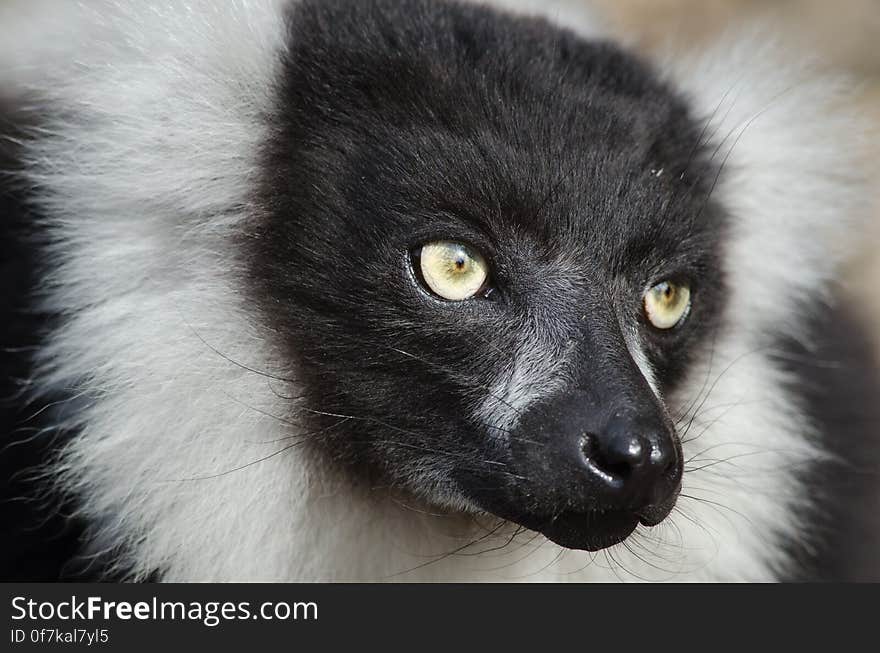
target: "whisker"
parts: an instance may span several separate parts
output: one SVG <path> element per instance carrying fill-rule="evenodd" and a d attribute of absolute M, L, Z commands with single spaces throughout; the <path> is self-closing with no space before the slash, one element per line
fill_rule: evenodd
<path fill-rule="evenodd" d="M 299 441 L 285 446 L 277 451 L 237 467 L 214 474 L 195 477 L 176 479 L 167 479 L 159 480 L 160 483 L 181 483 L 208 480 L 219 478 L 248 468 L 275 457 L 297 446 L 304 444 L 304 441 Z"/>
<path fill-rule="evenodd" d="M 402 576 L 438 563 L 465 550 L 474 545 L 484 541 L 493 536 L 508 523 L 502 519 L 493 529 L 481 536 L 467 543 L 428 561 L 411 568 L 387 576 L 388 579 Z"/>

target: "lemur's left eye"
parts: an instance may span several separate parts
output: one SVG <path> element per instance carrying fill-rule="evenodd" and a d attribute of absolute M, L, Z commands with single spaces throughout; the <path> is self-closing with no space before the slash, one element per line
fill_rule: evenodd
<path fill-rule="evenodd" d="M 683 321 L 687 316 L 690 310 L 690 290 L 687 285 L 677 284 L 670 281 L 662 281 L 651 288 L 644 294 L 644 308 L 647 318 L 654 327 L 664 330 L 671 329 Z"/>
<path fill-rule="evenodd" d="M 422 279 L 431 291 L 442 298 L 452 301 L 462 301 L 473 297 L 483 289 L 488 279 L 488 267 L 484 258 L 476 251 L 462 243 L 450 241 L 438 241 L 424 245 L 419 252 L 418 258 Z"/>

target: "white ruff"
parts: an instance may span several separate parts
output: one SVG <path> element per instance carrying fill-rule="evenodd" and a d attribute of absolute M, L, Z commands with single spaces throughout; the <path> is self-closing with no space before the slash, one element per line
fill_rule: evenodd
<path fill-rule="evenodd" d="M 339 480 L 299 447 L 291 447 L 291 402 L 279 396 L 299 394 L 293 383 L 266 379 L 218 356 L 215 349 L 243 364 L 287 379 L 292 375 L 242 288 L 233 238 L 255 211 L 248 200 L 257 172 L 256 156 L 284 38 L 278 1 L 266 0 L 164 2 L 93 2 L 93 12 L 79 13 L 72 2 L 29 25 L 17 25 L 21 5 L 12 2 L 0 21 L 15 37 L 0 34 L 0 81 L 22 85 L 64 109 L 30 153 L 33 181 L 44 188 L 43 204 L 58 238 L 58 262 L 46 301 L 70 317 L 51 339 L 37 386 L 74 388 L 89 400 L 77 423 L 83 429 L 52 472 L 60 486 L 79 492 L 82 513 L 96 523 L 96 548 L 123 547 L 138 579 L 159 567 L 167 580 L 603 580 L 647 578 L 681 580 L 764 580 L 786 566 L 779 538 L 799 529 L 796 506 L 808 499 L 793 474 L 802 462 L 818 457 L 797 409 L 779 391 L 780 376 L 763 358 L 762 329 L 798 327 L 790 322 L 796 300 L 815 295 L 834 271 L 840 251 L 830 246 L 861 210 L 853 151 L 861 134 L 849 115 L 831 105 L 841 87 L 785 67 L 770 49 L 756 50 L 754 41 L 723 44 L 697 61 L 667 67 L 669 74 L 707 118 L 722 103 L 708 131 L 719 141 L 733 128 L 749 125 L 729 159 L 717 195 L 736 216 L 725 259 L 734 297 L 713 356 L 695 367 L 680 396 L 664 398 L 674 413 L 705 389 L 712 391 L 689 432 L 685 458 L 694 456 L 678 508 L 672 519 L 605 554 L 565 551 L 533 533 L 520 534 L 508 547 L 475 556 L 452 556 L 424 564 L 484 534 L 471 516 L 422 514 L 385 495 Z M 491 550 L 508 540 L 509 525 L 463 552 Z M 47 48 L 34 47 L 34 28 Z M 490 529 L 493 519 L 476 518 Z"/>

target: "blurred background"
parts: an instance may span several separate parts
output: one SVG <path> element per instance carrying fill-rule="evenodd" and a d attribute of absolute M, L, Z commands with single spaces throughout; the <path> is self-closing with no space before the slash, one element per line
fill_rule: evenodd
<path fill-rule="evenodd" d="M 865 113 L 871 117 L 877 129 L 871 144 L 873 155 L 867 163 L 876 190 L 872 232 L 864 239 L 861 251 L 855 253 L 846 275 L 847 291 L 853 294 L 871 328 L 878 360 L 880 363 L 880 0 L 592 0 L 612 22 L 612 27 L 647 53 L 669 41 L 697 48 L 733 23 L 756 20 L 771 24 L 773 32 L 826 63 L 830 68 L 844 71 L 852 75 L 861 88 L 859 95 Z"/>

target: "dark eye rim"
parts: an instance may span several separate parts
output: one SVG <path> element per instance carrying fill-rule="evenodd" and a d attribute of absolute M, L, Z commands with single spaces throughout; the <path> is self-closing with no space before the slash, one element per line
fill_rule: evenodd
<path fill-rule="evenodd" d="M 421 290 L 432 298 L 445 304 L 459 305 L 467 302 L 478 301 L 490 301 L 498 296 L 491 258 L 484 254 L 482 250 L 474 245 L 466 239 L 443 238 L 426 239 L 416 246 L 410 249 L 407 257 L 408 261 L 409 272 Z M 442 297 L 432 290 L 425 279 L 421 269 L 421 256 L 422 250 L 425 246 L 437 242 L 450 242 L 460 244 L 470 250 L 479 254 L 486 263 L 487 267 L 486 279 L 479 289 L 470 297 L 460 300 L 452 300 Z"/>

